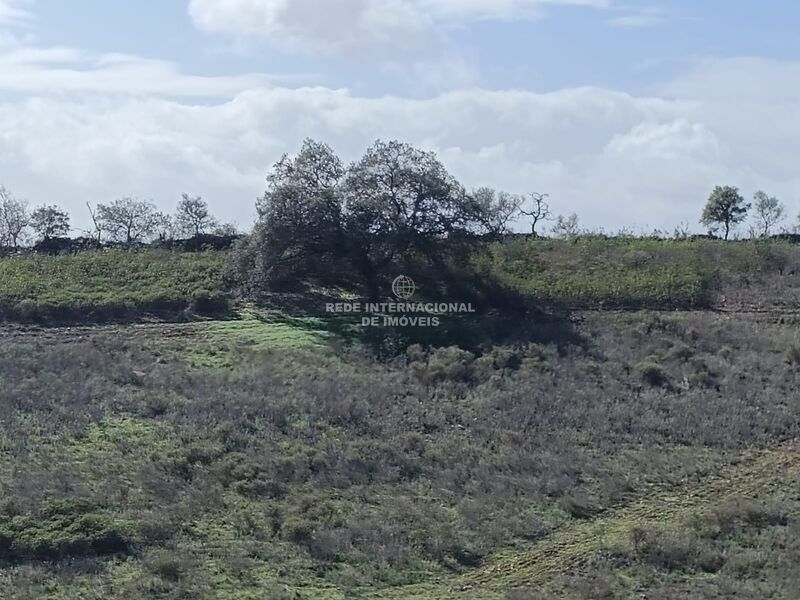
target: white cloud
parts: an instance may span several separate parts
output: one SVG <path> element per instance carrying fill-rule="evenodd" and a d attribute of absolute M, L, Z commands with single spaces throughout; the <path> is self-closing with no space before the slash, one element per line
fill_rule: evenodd
<path fill-rule="evenodd" d="M 303 77 L 272 77 L 261 74 L 218 76 L 211 77 L 182 73 L 175 63 L 123 54 L 107 54 L 99 56 L 91 56 L 77 49 L 68 47 L 54 47 L 46 48 L 16 43 L 0 49 L 0 90 L 22 93 L 64 93 L 77 92 L 137 94 L 152 94 L 166 96 L 207 97 L 228 97 L 243 90 L 266 86 L 274 82 L 298 79 Z"/>
<path fill-rule="evenodd" d="M 56 201 L 75 211 L 79 222 L 85 200 L 102 201 L 127 193 L 151 198 L 170 209 L 182 191 L 203 194 L 223 218 L 249 222 L 255 197 L 263 192 L 265 171 L 284 152 L 294 152 L 306 135 L 330 142 L 346 160 L 355 159 L 375 138 L 398 138 L 439 152 L 449 169 L 468 186 L 490 185 L 516 192 L 538 191 L 551 193 L 556 212 L 577 211 L 585 224 L 613 229 L 624 225 L 671 227 L 684 220 L 695 223 L 705 197 L 715 184 L 738 185 L 749 194 L 760 187 L 783 198 L 793 210 L 800 195 L 800 177 L 794 160 L 800 150 L 800 109 L 794 99 L 796 83 L 775 75 L 794 71 L 796 64 L 738 63 L 738 78 L 721 79 L 711 95 L 702 80 L 693 87 L 694 71 L 664 87 L 661 94 L 644 97 L 601 88 L 574 88 L 543 94 L 520 91 L 490 91 L 476 88 L 444 93 L 428 99 L 394 97 L 366 98 L 344 90 L 321 88 L 255 87 L 213 104 L 197 105 L 178 100 L 140 99 L 102 94 L 68 97 L 46 97 L 0 102 L 0 160 L 3 183 L 34 201 Z M 758 98 L 737 95 L 738 82 L 768 77 L 771 83 Z M 707 75 L 715 71 L 712 62 L 695 67 Z M 73 59 L 53 51 L 47 60 Z M 726 74 L 732 66 L 720 60 L 719 71 Z"/>
<path fill-rule="evenodd" d="M 206 32 L 223 34 L 236 38 L 264 39 L 274 45 L 295 51 L 355 52 L 359 50 L 406 47 L 416 52 L 434 42 L 431 19 L 406 0 L 339 0 L 322 2 L 315 0 L 190 0 L 189 13 L 197 27 Z"/>
<path fill-rule="evenodd" d="M 760 103 L 778 100 L 789 102 L 800 102 L 800 61 L 784 61 L 755 57 L 734 57 L 732 58 L 707 58 L 694 61 L 685 72 L 673 80 L 653 89 L 657 93 L 676 96 L 696 96 L 721 101 L 728 99 L 733 106 L 745 100 Z"/>
<path fill-rule="evenodd" d="M 717 137 L 702 124 L 690 122 L 683 117 L 670 122 L 646 122 L 638 124 L 627 133 L 615 135 L 606 147 L 607 153 L 612 156 L 621 157 L 631 161 L 646 160 L 661 160 L 665 161 L 686 160 L 718 160 L 720 153 L 720 143 Z"/>
<path fill-rule="evenodd" d="M 441 27 L 468 19 L 525 19 L 541 17 L 543 9 L 556 6 L 578 6 L 596 8 L 608 8 L 609 0 L 432 0 L 280 0 L 190 0 L 189 13 L 196 26 L 205 32 L 225 35 L 237 39 L 260 39 L 287 50 L 302 52 L 348 53 L 369 52 L 368 58 L 390 52 L 414 55 L 424 53 L 442 44 Z"/>
<path fill-rule="evenodd" d="M 18 25 L 27 21 L 33 16 L 29 9 L 31 2 L 30 0 L 0 0 L 0 24 L 5 25 Z"/>
<path fill-rule="evenodd" d="M 607 8 L 611 5 L 609 0 L 495 0 L 491 2 L 484 0 L 416 0 L 421 10 L 426 10 L 437 16 L 453 16 L 463 18 L 508 19 L 541 18 L 547 8 L 562 6 L 571 6 L 591 8 Z"/>
<path fill-rule="evenodd" d="M 632 28 L 640 28 L 651 27 L 663 23 L 665 19 L 663 15 L 653 12 L 622 15 L 607 20 L 607 23 L 615 27 Z"/>

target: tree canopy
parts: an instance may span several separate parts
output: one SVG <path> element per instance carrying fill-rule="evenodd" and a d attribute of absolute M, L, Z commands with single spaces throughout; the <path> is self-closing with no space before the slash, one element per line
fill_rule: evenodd
<path fill-rule="evenodd" d="M 261 278 L 278 280 L 285 276 L 296 277 L 311 273 L 323 276 L 331 275 L 330 265 L 335 261 L 340 271 L 343 263 L 347 265 L 351 276 L 373 289 L 382 272 L 401 257 L 415 255 L 435 260 L 445 242 L 465 236 L 505 232 L 521 201 L 509 195 L 484 189 L 470 194 L 446 169 L 436 155 L 397 141 L 376 141 L 361 159 L 346 167 L 328 145 L 307 139 L 296 157 L 283 156 L 268 174 L 266 192 L 258 204 L 259 221 L 243 255 L 241 267 Z"/>
<path fill-rule="evenodd" d="M 744 221 L 751 206 L 739 192 L 738 188 L 730 186 L 717 186 L 713 191 L 707 202 L 700 221 L 704 225 L 715 231 L 722 227 L 724 231 L 724 239 L 728 241 L 731 230 L 738 224 Z"/>

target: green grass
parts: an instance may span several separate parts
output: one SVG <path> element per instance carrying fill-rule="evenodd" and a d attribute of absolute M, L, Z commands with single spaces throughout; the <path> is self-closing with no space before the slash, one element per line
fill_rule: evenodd
<path fill-rule="evenodd" d="M 194 367 L 213 368 L 229 368 L 235 366 L 241 354 L 277 350 L 297 351 L 301 350 L 319 352 L 324 350 L 331 335 L 324 320 L 316 318 L 299 318 L 291 317 L 277 311 L 261 311 L 253 309 L 245 309 L 240 314 L 241 319 L 226 321 L 212 321 L 203 325 L 202 342 L 194 345 L 188 356 L 190 362 Z"/>
<path fill-rule="evenodd" d="M 725 243 L 707 240 L 665 241 L 651 239 L 586 236 L 571 241 L 525 238 L 517 238 L 491 244 L 488 254 L 478 259 L 480 271 L 544 305 L 578 308 L 673 309 L 702 308 L 714 305 L 719 295 L 780 298 L 783 303 L 800 289 L 793 275 L 800 272 L 800 248 L 782 241 Z M 148 249 L 135 251 L 114 250 L 57 256 L 28 255 L 0 258 L 0 318 L 25 321 L 52 320 L 93 322 L 111 319 L 132 319 L 146 316 L 175 317 L 188 308 L 199 314 L 220 314 L 226 311 L 229 298 L 223 290 L 222 275 L 229 253 L 216 251 L 190 253 Z M 341 329 L 340 334 L 352 334 L 345 323 L 287 323 L 283 332 L 274 319 L 269 341 L 291 346 L 298 329 Z M 263 337 L 262 332 L 243 331 L 251 326 L 239 324 L 219 332 L 226 337 Z"/>
<path fill-rule="evenodd" d="M 136 251 L 111 250 L 99 252 L 85 252 L 72 255 L 54 256 L 27 255 L 0 259 L 0 316 L 26 318 L 79 315 L 124 316 L 134 313 L 158 312 L 185 309 L 197 294 L 207 292 L 213 295 L 221 290 L 221 275 L 227 256 L 224 252 L 179 253 L 157 250 Z"/>
<path fill-rule="evenodd" d="M 705 240 L 668 241 L 636 238 L 620 238 L 608 239 L 597 236 L 586 236 L 571 241 L 527 238 L 511 240 L 491 245 L 489 264 L 485 266 L 503 282 L 543 303 L 578 308 L 592 307 L 619 308 L 683 309 L 709 307 L 725 283 L 745 277 L 754 279 L 793 270 L 800 261 L 800 249 L 785 242 L 746 241 L 733 243 Z"/>

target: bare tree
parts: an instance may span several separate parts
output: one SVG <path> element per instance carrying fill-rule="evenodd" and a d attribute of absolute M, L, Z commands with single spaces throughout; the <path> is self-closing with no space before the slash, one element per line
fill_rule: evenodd
<path fill-rule="evenodd" d="M 213 232 L 215 236 L 226 237 L 234 237 L 239 235 L 238 226 L 234 223 L 222 223 L 215 228 Z"/>
<path fill-rule="evenodd" d="M 676 240 L 685 240 L 689 239 L 690 235 L 690 227 L 688 221 L 684 221 L 677 225 L 674 229 L 673 233 L 672 238 Z"/>
<path fill-rule="evenodd" d="M 97 210 L 97 220 L 102 226 L 102 230 L 108 232 L 112 240 L 129 244 L 140 242 L 155 233 L 161 220 L 161 215 L 153 203 L 128 197 L 125 197 L 114 201 L 108 205 L 99 204 Z"/>
<path fill-rule="evenodd" d="M 70 230 L 70 218 L 68 213 L 53 205 L 47 206 L 43 205 L 34 210 L 31 216 L 31 226 L 37 233 L 40 240 L 46 240 L 55 237 L 62 237 L 67 235 Z"/>
<path fill-rule="evenodd" d="M 531 198 L 531 208 L 527 210 L 523 209 L 520 210 L 521 214 L 532 218 L 531 227 L 531 232 L 534 236 L 538 236 L 536 228 L 539 223 L 548 220 L 551 216 L 550 207 L 547 201 L 549 198 L 549 194 L 540 194 L 535 192 L 530 194 Z"/>
<path fill-rule="evenodd" d="M 162 213 L 158 213 L 156 217 L 156 224 L 153 233 L 160 242 L 172 242 L 177 236 L 178 228 L 176 224 L 176 219 L 170 215 Z"/>
<path fill-rule="evenodd" d="M 178 205 L 175 223 L 178 231 L 181 235 L 194 236 L 206 233 L 217 226 L 217 222 L 210 213 L 208 205 L 200 196 L 192 197 L 184 193 L 181 200 Z"/>
<path fill-rule="evenodd" d="M 3 245 L 9 245 L 15 248 L 25 239 L 25 231 L 30 222 L 30 215 L 28 211 L 28 205 L 27 201 L 19 199 L 13 197 L 9 190 L 4 187 L 0 186 L 0 240 Z"/>
<path fill-rule="evenodd" d="M 569 216 L 557 215 L 556 222 L 552 229 L 554 236 L 563 239 L 570 239 L 574 238 L 580 234 L 580 229 L 577 214 L 573 212 Z"/>
<path fill-rule="evenodd" d="M 105 230 L 105 223 L 100 218 L 98 213 L 99 212 L 92 208 L 91 204 L 87 201 L 86 205 L 92 221 L 93 229 L 84 231 L 89 235 L 99 244 L 102 240 L 103 233 Z"/>
<path fill-rule="evenodd" d="M 755 233 L 760 236 L 765 237 L 769 236 L 772 228 L 785 219 L 786 212 L 783 204 L 777 197 L 771 197 L 763 191 L 757 191 L 754 195 L 755 221 Z"/>

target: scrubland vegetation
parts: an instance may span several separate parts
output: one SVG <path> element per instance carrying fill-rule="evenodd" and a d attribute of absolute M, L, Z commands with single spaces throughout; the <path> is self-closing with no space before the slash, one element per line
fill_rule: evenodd
<path fill-rule="evenodd" d="M 796 394 L 800 348 L 796 300 L 798 249 L 787 243 L 631 240 L 511 238 L 490 243 L 475 265 L 551 311 L 527 314 L 525 325 L 480 345 L 402 345 L 391 355 L 379 355 L 323 315 L 295 315 L 246 307 L 222 285 L 226 252 L 109 251 L 56 257 L 22 256 L 0 261 L 11 283 L 2 290 L 12 307 L 33 297 L 60 306 L 112 303 L 91 292 L 104 289 L 126 299 L 137 320 L 153 319 L 145 299 L 163 291 L 182 311 L 198 292 L 222 296 L 241 316 L 225 322 L 182 312 L 185 323 L 34 328 L 7 322 L 0 351 L 0 487 L 0 584 L 10 598 L 503 598 L 634 598 L 644 590 L 653 598 L 793 598 L 797 552 L 799 407 Z M 772 452 L 787 462 L 776 478 L 760 481 L 761 466 L 737 475 L 743 463 Z M 31 321 L 52 318 L 38 311 Z"/>
<path fill-rule="evenodd" d="M 515 600 L 673 598 L 797 599 L 800 522 L 800 248 L 792 235 L 769 236 L 784 214 L 779 201 L 766 195 L 756 198 L 760 225 L 752 240 L 724 241 L 710 237 L 603 235 L 582 232 L 573 217 L 559 217 L 549 239 L 534 230 L 550 217 L 545 195 L 534 195 L 532 209 L 515 197 L 484 188 L 467 193 L 432 155 L 398 143 L 376 143 L 359 162 L 345 167 L 326 145 L 308 141 L 298 157 L 282 159 L 270 174 L 255 230 L 241 239 L 230 230 L 206 234 L 216 223 L 201 200 L 185 195 L 174 220 L 165 220 L 151 205 L 130 199 L 97 207 L 91 240 L 44 236 L 32 250 L 18 248 L 23 218 L 8 226 L 13 201 L 5 197 L 5 236 L 14 243 L 0 264 L 0 596 L 11 599 L 122 598 Z M 478 312 L 442 318 L 441 328 L 360 328 L 355 318 L 325 312 L 326 301 L 386 299 L 397 274 L 413 276 L 418 300 L 472 302 Z M 735 188 L 717 188 L 702 217 L 729 237 L 750 208 Z M 39 209 L 35 227 L 61 235 L 68 225 L 54 207 Z M 141 242 L 170 221 L 192 238 Z M 518 212 L 534 220 L 532 235 L 510 235 L 508 225 Z"/>
<path fill-rule="evenodd" d="M 596 541 L 590 559 L 539 585 L 510 590 L 490 585 L 461 592 L 460 577 L 480 569 L 500 550 L 528 551 L 553 534 L 611 514 L 618 508 L 672 489 L 679 506 L 685 492 L 738 465 L 745 454 L 779 448 L 796 464 L 797 448 L 789 443 L 800 436 L 796 324 L 702 314 L 625 313 L 586 316 L 576 326 L 583 343 L 563 346 L 558 341 L 488 348 L 482 352 L 413 346 L 390 361 L 378 361 L 357 347 L 345 350 L 323 336 L 312 339 L 309 324 L 253 320 L 248 328 L 225 328 L 204 324 L 50 330 L 8 329 L 0 352 L 1 443 L 0 582 L 11 598 L 49 597 L 122 598 L 162 597 L 257 598 L 432 597 L 582 598 L 633 597 L 638 589 L 655 589 L 661 596 L 789 598 L 797 555 L 797 480 L 788 468 L 773 488 L 750 490 L 731 480 L 725 503 L 712 496 L 678 520 L 650 524 L 623 520 L 624 537 L 610 548 Z"/>

